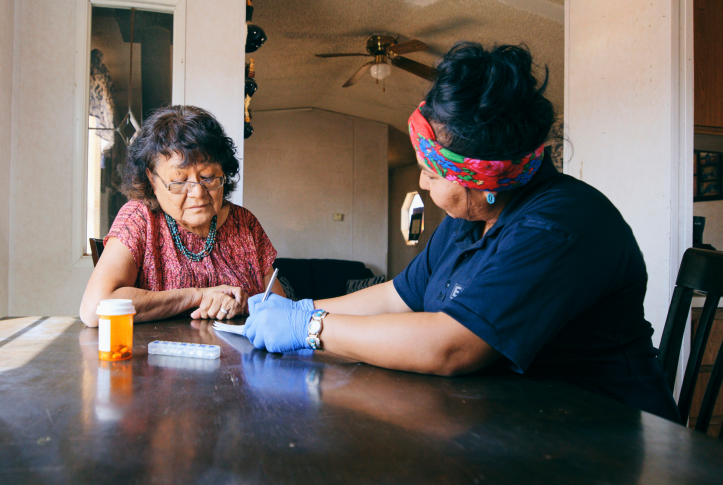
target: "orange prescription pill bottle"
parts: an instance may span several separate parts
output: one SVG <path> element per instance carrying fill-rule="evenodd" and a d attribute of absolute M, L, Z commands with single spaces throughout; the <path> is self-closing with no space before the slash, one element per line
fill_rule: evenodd
<path fill-rule="evenodd" d="M 107 361 L 116 361 L 130 359 L 132 355 L 133 335 L 133 316 L 136 312 L 132 300 L 124 299 L 101 300 L 96 312 L 99 316 L 99 359 Z"/>

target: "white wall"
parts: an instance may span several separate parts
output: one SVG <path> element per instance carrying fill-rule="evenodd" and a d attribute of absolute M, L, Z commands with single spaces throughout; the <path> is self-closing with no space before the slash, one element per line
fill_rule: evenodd
<path fill-rule="evenodd" d="M 566 0 L 565 120 L 573 149 L 572 158 L 566 153 L 566 172 L 593 185 L 609 197 L 632 227 L 645 258 L 649 276 L 648 291 L 645 303 L 646 317 L 655 328 L 654 343 L 659 341 L 683 249 L 692 243 L 692 38 L 691 3 L 687 0 Z"/>
<path fill-rule="evenodd" d="M 77 315 L 80 300 L 91 271 L 91 265 L 74 265 L 71 247 L 72 236 L 72 191 L 75 48 L 76 30 L 86 26 L 76 24 L 74 0 L 25 0 L 16 4 L 14 77 L 12 130 L 18 135 L 11 159 L 10 202 L 9 304 L 8 313 L 14 315 Z M 187 0 L 186 33 L 187 56 L 185 82 L 186 103 L 195 103 L 215 113 L 243 150 L 242 121 L 243 57 L 245 9 L 242 2 L 235 0 Z M 0 26 L 4 40 L 6 18 L 3 14 Z"/>
<path fill-rule="evenodd" d="M 214 114 L 237 145 L 239 158 L 244 155 L 244 112 L 245 40 L 246 36 L 245 21 L 245 2 L 241 0 L 187 0 L 185 104 L 194 105 L 207 109 Z M 236 203 L 242 206 L 243 198 L 243 184 L 241 180 L 231 199 Z M 243 175 L 243 162 L 239 173 Z"/>
<path fill-rule="evenodd" d="M 386 274 L 387 236 L 387 124 L 316 109 L 255 112 L 253 119 L 254 134 L 245 142 L 244 202 L 247 208 L 258 218 L 281 257 L 300 258 L 326 258 L 362 261 L 377 275 Z M 332 221 L 332 213 L 344 213 L 344 221 Z"/>
<path fill-rule="evenodd" d="M 9 204 L 10 200 L 9 185 L 11 174 L 11 116 L 12 94 L 13 54 L 13 42 L 14 30 L 13 26 L 14 8 L 14 0 L 0 0 L 0 175 L 0 317 L 8 316 L 8 274 L 9 252 Z"/>

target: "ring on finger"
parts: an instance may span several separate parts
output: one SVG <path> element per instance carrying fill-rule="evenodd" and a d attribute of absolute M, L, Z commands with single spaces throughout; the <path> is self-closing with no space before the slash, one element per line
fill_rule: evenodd
<path fill-rule="evenodd" d="M 222 307 L 223 308 L 220 308 L 219 312 L 222 313 L 227 314 L 228 312 L 228 310 L 227 310 Z"/>

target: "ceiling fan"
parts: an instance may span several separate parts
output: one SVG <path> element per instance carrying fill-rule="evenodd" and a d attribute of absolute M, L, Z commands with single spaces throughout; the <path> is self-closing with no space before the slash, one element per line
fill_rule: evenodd
<path fill-rule="evenodd" d="M 393 37 L 386 35 L 373 35 L 366 40 L 367 54 L 359 53 L 346 53 L 316 54 L 317 57 L 325 58 L 358 56 L 375 57 L 373 60 L 361 66 L 342 87 L 348 87 L 354 84 L 369 70 L 374 78 L 378 80 L 383 80 L 391 74 L 391 67 L 387 60 L 391 61 L 391 65 L 411 73 L 424 79 L 432 81 L 437 76 L 437 71 L 431 67 L 401 56 L 403 54 L 427 50 L 428 46 L 417 39 L 399 43 Z"/>

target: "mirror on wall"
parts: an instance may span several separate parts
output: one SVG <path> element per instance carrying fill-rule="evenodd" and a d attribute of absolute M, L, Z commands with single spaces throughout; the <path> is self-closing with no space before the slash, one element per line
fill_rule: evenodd
<path fill-rule="evenodd" d="M 424 229 L 424 204 L 419 193 L 415 191 L 407 194 L 401 209 L 401 228 L 402 234 L 407 245 L 417 245 Z"/>
<path fill-rule="evenodd" d="M 120 191 L 122 173 L 127 147 L 147 116 L 156 108 L 172 104 L 173 14 L 134 9 L 124 9 L 93 6 L 91 24 L 88 114 L 87 163 L 86 238 L 99 238 L 107 234 L 118 211 L 127 200 Z M 91 254 L 89 244 L 85 254 Z"/>

